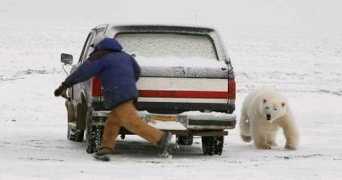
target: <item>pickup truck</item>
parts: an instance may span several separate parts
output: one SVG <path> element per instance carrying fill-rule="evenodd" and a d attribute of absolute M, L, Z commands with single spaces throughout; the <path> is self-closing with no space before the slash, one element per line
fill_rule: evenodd
<path fill-rule="evenodd" d="M 172 132 L 176 137 L 176 144 L 181 145 L 192 145 L 194 136 L 201 136 L 203 155 L 221 155 L 224 143 L 224 136 L 229 135 L 227 130 L 235 128 L 236 116 L 234 115 L 236 90 L 233 68 L 230 59 L 226 53 L 218 33 L 212 28 L 181 26 L 151 25 L 123 25 L 103 24 L 92 29 L 87 37 L 80 55 L 78 62 L 73 64 L 73 55 L 61 53 L 61 61 L 64 68 L 70 64 L 72 72 L 87 59 L 92 50 L 95 39 L 99 37 L 105 37 L 116 38 L 122 45 L 125 51 L 133 55 L 141 67 L 141 76 L 137 84 L 139 92 L 139 97 L 136 104 L 140 117 L 148 124 L 162 130 Z M 89 80 L 69 88 L 65 95 L 68 120 L 67 138 L 72 141 L 82 142 L 85 134 L 88 153 L 94 153 L 99 146 L 106 116 L 111 111 L 104 106 L 101 83 L 96 76 Z M 122 140 L 131 133 L 122 128 L 120 132 Z"/>

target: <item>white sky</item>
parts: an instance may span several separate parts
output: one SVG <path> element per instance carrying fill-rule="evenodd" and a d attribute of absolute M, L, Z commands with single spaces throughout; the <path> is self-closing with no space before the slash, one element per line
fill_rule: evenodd
<path fill-rule="evenodd" d="M 212 0 L 208 1 L 200 0 L 100 0 L 93 1 L 79 0 L 32 0 L 28 1 L 10 0 L 1 0 L 0 5 L 0 19 L 3 24 L 5 21 L 20 22 L 24 19 L 28 22 L 39 22 L 49 20 L 60 23 L 67 22 L 99 24 L 107 22 L 144 23 L 171 23 L 213 25 L 238 28 L 248 26 L 279 27 L 283 27 L 291 29 L 328 30 L 334 31 L 338 31 L 342 29 L 342 24 L 339 20 L 342 15 L 342 1 L 338 0 Z"/>

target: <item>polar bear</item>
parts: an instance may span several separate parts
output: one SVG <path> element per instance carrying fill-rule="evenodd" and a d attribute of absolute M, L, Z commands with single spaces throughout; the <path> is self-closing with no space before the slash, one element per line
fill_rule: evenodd
<path fill-rule="evenodd" d="M 255 148 L 262 149 L 271 149 L 272 146 L 276 146 L 276 142 L 275 140 L 278 129 L 282 127 L 286 140 L 285 149 L 296 150 L 299 142 L 299 135 L 294 119 L 292 115 L 286 99 L 274 89 L 270 88 L 260 88 L 253 92 L 247 95 L 247 96 L 244 100 L 241 111 L 241 116 L 239 124 L 240 128 L 240 134 L 243 141 L 248 142 L 254 139 Z"/>

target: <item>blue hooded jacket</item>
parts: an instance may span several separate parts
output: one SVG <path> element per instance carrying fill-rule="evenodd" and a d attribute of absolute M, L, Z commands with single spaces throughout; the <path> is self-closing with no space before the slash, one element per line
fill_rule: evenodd
<path fill-rule="evenodd" d="M 121 103 L 131 100 L 136 99 L 138 96 L 136 85 L 136 81 L 138 80 L 140 73 L 140 68 L 139 66 L 133 57 L 122 51 L 121 45 L 114 39 L 106 38 L 99 43 L 99 44 L 95 46 L 95 52 L 103 51 L 107 52 L 98 58 L 93 58 L 92 55 L 70 75 L 66 79 L 63 83 L 66 87 L 70 87 L 75 84 L 85 81 L 96 75 L 100 78 L 103 87 L 103 91 L 105 103 L 106 106 L 111 109 L 114 108 Z"/>

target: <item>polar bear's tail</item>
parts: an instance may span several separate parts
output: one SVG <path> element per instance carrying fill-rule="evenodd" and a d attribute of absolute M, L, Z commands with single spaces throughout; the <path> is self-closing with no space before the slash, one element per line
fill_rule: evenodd
<path fill-rule="evenodd" d="M 243 107 L 241 111 L 241 114 L 239 123 L 240 131 L 240 135 L 243 141 L 246 142 L 251 142 L 252 138 L 251 139 L 250 128 L 250 121 L 248 119 L 247 113 L 245 107 Z"/>

